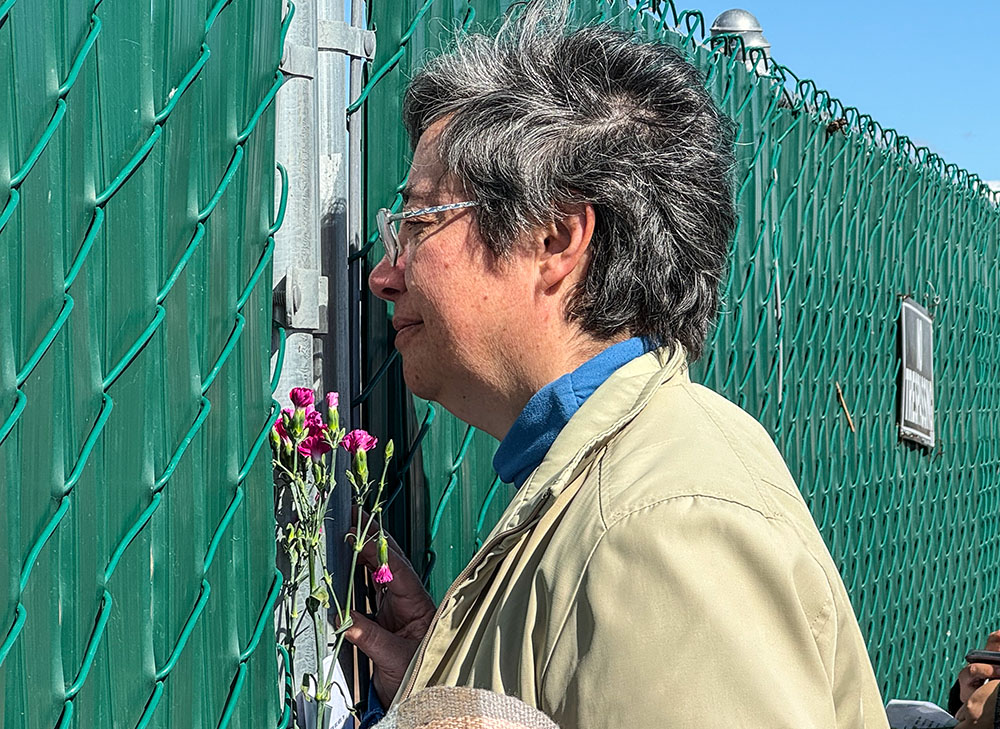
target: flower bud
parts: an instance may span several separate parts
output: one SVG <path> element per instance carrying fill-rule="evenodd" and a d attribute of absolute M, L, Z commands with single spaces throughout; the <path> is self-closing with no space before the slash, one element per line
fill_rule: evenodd
<path fill-rule="evenodd" d="M 394 443 L 391 438 L 386 444 L 384 452 L 384 456 L 386 463 L 393 457 L 394 451 Z"/>
<path fill-rule="evenodd" d="M 269 439 L 270 445 L 275 456 L 276 457 L 281 453 L 281 438 L 276 429 L 272 428 L 269 432 Z"/>
<path fill-rule="evenodd" d="M 369 473 L 368 468 L 366 451 L 359 449 L 354 455 L 354 469 L 359 478 L 362 483 L 367 482 Z"/>
<path fill-rule="evenodd" d="M 392 573 L 388 565 L 388 544 L 384 532 L 380 529 L 377 542 L 378 568 L 373 574 L 373 581 L 379 585 L 385 585 L 392 581 L 393 577 Z"/>
<path fill-rule="evenodd" d="M 327 405 L 327 423 L 329 428 L 335 431 L 339 428 L 339 414 L 338 410 L 339 396 L 337 392 L 328 392 L 325 397 Z"/>
<path fill-rule="evenodd" d="M 380 531 L 377 542 L 378 561 L 380 565 L 385 565 L 388 561 L 388 544 L 384 534 L 385 533 Z"/>
<path fill-rule="evenodd" d="M 304 409 L 297 408 L 292 417 L 292 434 L 295 439 L 300 438 L 304 429 L 306 413 Z"/>

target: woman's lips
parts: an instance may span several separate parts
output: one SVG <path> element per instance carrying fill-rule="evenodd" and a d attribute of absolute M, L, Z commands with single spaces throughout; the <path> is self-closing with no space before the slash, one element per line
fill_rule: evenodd
<path fill-rule="evenodd" d="M 398 326 L 394 325 L 396 329 L 396 337 L 395 341 L 398 343 L 402 337 L 414 331 L 424 323 L 422 322 L 405 322 Z"/>

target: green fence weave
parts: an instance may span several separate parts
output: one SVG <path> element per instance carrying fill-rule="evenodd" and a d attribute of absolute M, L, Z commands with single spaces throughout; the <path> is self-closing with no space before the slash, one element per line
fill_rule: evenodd
<path fill-rule="evenodd" d="M 644 2 L 636 9 L 599 0 L 577 1 L 575 12 L 581 22 L 605 19 L 679 47 L 704 73 L 713 96 L 737 122 L 739 222 L 720 322 L 694 375 L 760 419 L 782 451 L 845 578 L 885 696 L 942 700 L 966 649 L 980 646 L 988 629 L 1000 627 L 1000 315 L 997 257 L 1000 237 L 999 202 L 976 177 L 946 162 L 778 65 L 764 78 L 749 72 L 734 41 L 711 46 L 702 14 Z M 391 416 L 403 390 L 384 303 L 369 297 L 367 305 L 368 418 L 374 430 L 411 445 L 400 462 L 400 495 L 393 519 L 439 596 L 493 524 L 512 493 L 498 481 L 490 465 L 496 442 L 453 418 L 437 406 L 416 399 L 408 418 Z M 500 17 L 510 3 L 496 0 L 374 0 L 370 20 L 379 37 L 379 52 L 364 93 L 355 106 L 367 119 L 368 265 L 381 256 L 372 225 L 375 208 L 400 205 L 399 190 L 408 166 L 409 150 L 399 119 L 402 93 L 409 75 L 453 33 Z M 934 356 L 938 445 L 933 452 L 899 442 L 896 425 L 898 317 L 901 297 L 908 293 L 927 305 L 935 320 Z"/>
<path fill-rule="evenodd" d="M 282 4 L 277 0 L 169 0 L 146 2 L 67 3 L 56 0 L 0 1 L 0 504 L 0 547 L 7 555 L 0 563 L 0 723 L 5 729 L 69 727 L 274 727 L 282 720 L 271 614 L 281 579 L 275 570 L 271 476 L 264 439 L 274 415 L 268 362 L 271 328 L 271 272 L 275 169 L 272 101 L 278 89 Z"/>

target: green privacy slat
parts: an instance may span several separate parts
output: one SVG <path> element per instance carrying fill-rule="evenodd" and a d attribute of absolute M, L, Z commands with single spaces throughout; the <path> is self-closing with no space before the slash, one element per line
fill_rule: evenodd
<path fill-rule="evenodd" d="M 206 206 L 198 215 L 198 220 L 203 221 L 212 213 L 231 181 L 235 173 L 239 167 L 244 155 L 243 147 L 241 145 L 236 147 L 230 163 L 216 191 Z"/>
<path fill-rule="evenodd" d="M 246 664 L 241 662 L 236 675 L 230 695 L 227 699 L 223 713 L 218 724 L 218 729 L 225 729 L 231 720 L 238 699 L 242 691 L 247 671 Z"/>
<path fill-rule="evenodd" d="M 253 132 L 257 124 L 262 116 L 274 99 L 286 79 L 280 72 L 278 72 L 272 85 L 269 90 L 251 116 L 245 127 L 237 136 L 237 140 L 240 144 L 247 139 Z"/>
<path fill-rule="evenodd" d="M 69 494 L 79 479 L 91 453 L 99 438 L 114 408 L 114 401 L 110 395 L 104 394 L 102 400 L 102 406 L 94 425 L 82 447 L 72 471 L 63 486 L 62 491 L 63 496 Z"/>
<path fill-rule="evenodd" d="M 372 392 L 385 375 L 391 365 L 398 359 L 399 355 L 398 350 L 393 350 L 372 376 L 369 383 L 366 387 L 351 403 L 352 407 L 355 407 L 368 399 Z"/>
<path fill-rule="evenodd" d="M 215 557 L 218 548 L 222 539 L 232 520 L 244 499 L 244 489 L 239 485 L 229 507 L 228 507 L 215 531 L 205 555 L 203 566 L 203 572 L 207 573 Z"/>
<path fill-rule="evenodd" d="M 174 649 L 163 667 L 156 672 L 156 680 L 161 681 L 169 675 L 175 666 L 192 632 L 208 601 L 211 591 L 211 587 L 208 581 L 203 579 L 201 585 L 201 590 L 198 597 L 184 626 L 174 645 Z"/>
<path fill-rule="evenodd" d="M 24 625 L 27 615 L 25 607 L 22 603 L 18 603 L 15 613 L 15 620 L 8 632 L 3 643 L 0 646 L 0 665 L 2 665 L 6 657 L 20 633 Z"/>
<path fill-rule="evenodd" d="M 263 445 L 274 422 L 274 419 L 281 408 L 277 401 L 272 400 L 272 407 L 259 432 L 255 440 L 237 477 L 237 482 L 241 484 L 245 481 L 254 462 Z M 242 491 L 238 486 L 236 494 L 242 498 Z"/>
<path fill-rule="evenodd" d="M 18 387 L 23 384 L 41 359 L 65 324 L 74 306 L 74 300 L 69 294 L 65 294 L 62 308 L 54 322 L 21 370 L 17 374 L 16 383 Z"/>
<path fill-rule="evenodd" d="M 269 236 L 265 249 L 257 265 L 249 278 L 244 290 L 237 301 L 236 306 L 237 311 L 242 311 L 246 304 L 257 282 L 270 265 L 273 255 L 275 247 L 275 242 L 273 237 Z"/>
<path fill-rule="evenodd" d="M 55 729 L 68 729 L 72 724 L 72 722 L 74 707 L 72 700 L 66 700 L 60 720 Z"/>
<path fill-rule="evenodd" d="M 158 707 L 164 691 L 164 683 L 161 681 L 157 681 L 152 695 L 148 701 L 144 710 L 136 726 L 136 729 L 145 729 L 149 724 L 157 707 Z"/>
<path fill-rule="evenodd" d="M 347 107 L 348 115 L 353 114 L 364 104 L 372 90 L 398 63 L 403 56 L 407 45 L 415 32 L 418 30 L 420 22 L 430 9 L 435 0 L 424 0 L 423 4 L 414 16 L 408 28 L 399 39 L 399 48 L 393 56 L 376 71 L 362 90 L 358 98 Z"/>
<path fill-rule="evenodd" d="M 232 1 L 230 0 L 218 0 L 211 9 L 205 23 L 204 30 L 206 35 L 210 31 L 222 10 Z"/>
<path fill-rule="evenodd" d="M 245 662 L 255 650 L 264 632 L 266 626 L 274 620 L 274 606 L 277 600 L 283 581 L 283 576 L 280 570 L 276 569 L 273 583 L 266 602 L 262 608 L 253 634 L 247 646 L 240 654 L 240 661 Z"/>
<path fill-rule="evenodd" d="M 181 80 L 175 89 L 171 91 L 168 102 L 160 112 L 153 119 L 158 125 L 167 119 L 180 99 L 180 98 L 198 75 L 207 62 L 211 54 L 210 49 L 207 44 L 203 44 L 201 48 L 201 52 L 197 60 L 189 71 Z"/>
<path fill-rule="evenodd" d="M 154 493 L 150 505 L 144 510 L 135 523 L 128 531 L 114 551 L 109 561 L 104 573 L 104 578 L 105 582 L 110 580 L 126 549 L 138 533 L 145 527 L 160 504 L 162 500 L 162 493 Z"/>
<path fill-rule="evenodd" d="M 205 227 L 203 223 L 199 222 L 196 226 L 194 235 L 181 257 L 157 295 L 156 300 L 156 304 L 161 304 L 164 300 L 177 280 L 186 265 L 193 255 L 199 244 L 205 236 Z"/>
<path fill-rule="evenodd" d="M 96 15 L 92 15 L 92 27 L 63 84 L 59 87 L 58 91 L 59 97 L 64 97 L 74 85 L 85 60 L 96 42 L 102 26 L 101 20 Z"/>
<path fill-rule="evenodd" d="M 0 232 L 2 232 L 5 226 L 12 216 L 14 211 L 18 204 L 20 199 L 20 193 L 15 189 L 11 189 L 9 193 L 9 197 L 0 213 Z"/>
<path fill-rule="evenodd" d="M 434 514 L 429 531 L 429 538 L 432 542 L 437 535 L 444 512 L 458 482 L 457 472 L 464 460 L 477 429 L 469 425 L 454 462 L 451 467 L 449 483 L 442 495 Z"/>
<path fill-rule="evenodd" d="M 10 187 L 17 187 L 27 176 L 53 136 L 60 123 L 65 116 L 67 105 L 63 99 L 59 99 L 56 104 L 56 108 L 41 137 L 19 170 L 13 176 L 10 181 Z"/>
<path fill-rule="evenodd" d="M 246 321 L 242 314 L 237 313 L 234 327 L 225 345 L 216 362 L 203 382 L 202 387 L 202 395 L 206 394 L 218 374 L 231 354 L 244 329 Z"/>
<path fill-rule="evenodd" d="M 117 364 L 111 370 L 102 382 L 104 390 L 109 388 L 149 341 L 164 319 L 166 311 L 162 306 L 156 305 L 156 313 L 153 319 Z"/>
<path fill-rule="evenodd" d="M 2 21 L 7 15 L 15 4 L 16 0 L 7 0 L 2 4 L 0 4 L 0 21 Z"/>
<path fill-rule="evenodd" d="M 386 501 L 386 509 L 393 504 L 406 485 L 406 477 L 414 458 L 420 451 L 422 442 L 429 432 L 436 415 L 436 410 L 432 403 L 428 402 L 426 413 L 420 428 L 409 449 L 406 456 L 402 461 L 397 471 L 398 483 L 394 491 Z"/>
<path fill-rule="evenodd" d="M 996 313 L 1000 306 L 1000 199 L 971 175 L 844 103 L 812 81 L 768 59 L 766 75 L 750 72 L 736 37 L 708 40 L 706 16 L 665 3 L 640 2 L 633 8 L 605 0 L 575 2 L 574 18 L 583 24 L 598 19 L 678 47 L 703 73 L 710 94 L 735 123 L 737 163 L 734 176 L 739 214 L 718 324 L 710 333 L 704 359 L 692 365 L 691 376 L 723 394 L 762 422 L 782 452 L 844 577 L 885 695 L 940 699 L 968 645 L 980 644 L 1000 606 L 1000 405 L 1000 330 Z M 436 416 L 414 397 L 416 415 L 398 416 L 399 394 L 405 392 L 399 367 L 385 367 L 393 351 L 389 311 L 372 296 L 364 301 L 364 425 L 415 447 L 411 467 L 400 465 L 389 518 L 422 566 L 432 594 L 441 595 L 503 510 L 502 488 L 491 465 L 495 442 L 443 412 Z M 348 262 L 363 267 L 359 279 L 379 261 L 373 212 L 394 197 L 412 154 L 399 120 L 406 82 L 426 58 L 452 41 L 455 27 L 493 27 L 514 2 L 404 0 L 372 3 L 368 22 L 379 34 L 378 58 L 352 111 L 365 114 L 365 247 Z M 899 295 L 914 294 L 934 315 L 935 414 L 940 442 L 934 452 L 908 447 L 897 439 Z M 749 47 L 746 58 L 763 63 L 763 51 Z M 915 626 L 940 625 L 933 636 Z M 842 388 L 845 408 L 834 394 L 834 383 Z"/>
<path fill-rule="evenodd" d="M 283 366 L 287 340 L 287 334 L 284 327 L 277 327 L 278 341 L 277 352 L 274 372 L 271 379 L 271 387 L 270 392 L 273 394 L 276 390 L 279 383 L 280 376 Z M 0 441 L 5 433 L 0 429 Z"/>
<path fill-rule="evenodd" d="M 0 424 L 0 443 L 1 445 L 14 426 L 24 410 L 27 400 L 26 396 L 19 390 L 15 390 L 15 404 L 13 409 L 9 416 Z"/>
<path fill-rule="evenodd" d="M 97 205 L 104 205 L 118 190 L 126 180 L 138 167 L 142 163 L 162 134 L 162 127 L 158 124 L 153 127 L 149 136 L 139 149 L 120 172 L 114 178 L 104 191 L 97 196 L 96 201 Z"/>
<path fill-rule="evenodd" d="M 67 292 L 74 282 L 82 267 L 101 229 L 105 216 L 104 209 L 99 207 L 95 209 L 91 224 L 71 267 L 66 276 L 63 289 Z"/>
<path fill-rule="evenodd" d="M 38 538 L 36 539 L 23 564 L 19 586 L 22 594 L 26 588 L 33 568 L 43 547 L 51 536 L 69 508 L 72 498 L 68 495 L 62 499 L 58 508 L 46 524 Z"/>
<path fill-rule="evenodd" d="M 211 412 L 211 403 L 206 397 L 202 396 L 198 414 L 190 429 L 185 435 L 161 476 L 156 481 L 153 489 L 154 493 L 160 491 L 168 482 L 187 449 Z"/>
<path fill-rule="evenodd" d="M 83 662 L 75 680 L 66 690 L 66 698 L 71 699 L 79 692 L 88 676 L 109 619 L 113 603 L 111 595 L 106 589 L 103 594 L 101 607 L 98 615 L 93 633 L 88 643 Z"/>

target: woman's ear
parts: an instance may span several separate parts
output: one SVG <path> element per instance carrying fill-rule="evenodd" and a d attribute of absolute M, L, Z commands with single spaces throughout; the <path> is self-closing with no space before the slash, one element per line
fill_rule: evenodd
<path fill-rule="evenodd" d="M 575 283 L 584 277 L 590 260 L 589 249 L 594 230 L 596 217 L 593 206 L 588 203 L 580 203 L 564 207 L 562 216 L 538 231 L 536 235 L 540 289 L 544 292 L 555 293 L 564 281 Z"/>

